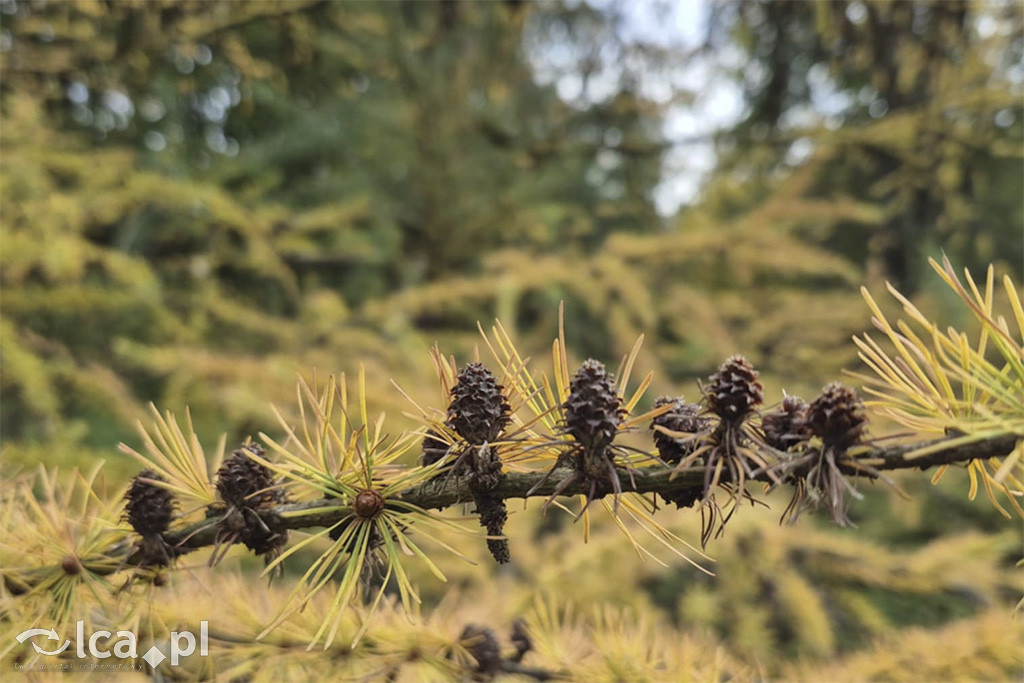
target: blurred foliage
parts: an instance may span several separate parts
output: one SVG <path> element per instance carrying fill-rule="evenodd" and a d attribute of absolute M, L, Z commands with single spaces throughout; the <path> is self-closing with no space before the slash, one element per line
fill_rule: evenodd
<path fill-rule="evenodd" d="M 226 431 L 231 444 L 276 424 L 271 404 L 291 415 L 296 372 L 350 370 L 365 363 L 371 410 L 397 415 L 409 405 L 386 385 L 392 377 L 417 399 L 437 394 L 427 348 L 435 341 L 463 362 L 482 344 L 474 325 L 500 316 L 529 355 L 545 358 L 563 299 L 570 355 L 615 361 L 646 333 L 635 371 L 657 373 L 649 395 L 688 393 L 729 354 L 742 351 L 761 371 L 771 401 L 787 392 L 810 394 L 858 361 L 850 337 L 869 325 L 857 285 L 878 291 L 887 277 L 935 319 L 961 314 L 947 294 L 924 278 L 925 258 L 941 251 L 976 271 L 989 262 L 1023 282 L 1021 261 L 1024 19 L 1016 2 L 751 2 L 714 4 L 705 44 L 692 56 L 626 37 L 623 6 L 580 3 L 346 3 L 298 0 L 224 3 L 3 0 L 0 4 L 0 287 L 0 415 L 5 479 L 37 463 L 81 465 L 110 454 L 118 482 L 130 466 L 113 454 L 117 440 L 138 444 L 132 427 L 150 401 L 179 412 L 187 405 L 204 440 Z M 555 586 L 566 602 L 610 604 L 687 629 L 707 629 L 729 654 L 715 655 L 702 636 L 671 637 L 693 678 L 816 677 L 825 658 L 829 680 L 922 678 L 998 678 L 1020 674 L 1018 621 L 1007 627 L 1021 538 L 1001 531 L 994 512 L 973 507 L 954 517 L 963 480 L 948 476 L 939 487 L 914 489 L 914 502 L 870 496 L 854 533 L 747 520 L 709 550 L 719 560 L 715 578 L 628 562 L 614 529 L 569 555 L 556 520 L 534 530 L 511 516 L 510 533 L 535 538 L 512 569 L 469 572 L 438 557 L 442 570 L 473 596 L 467 604 L 492 604 L 495 584 L 511 596 L 499 630 L 530 608 L 534 589 Z M 711 60 L 714 75 L 744 88 L 744 117 L 716 136 L 717 165 L 695 203 L 668 220 L 656 214 L 652 197 L 669 146 L 660 126 L 667 110 L 700 94 L 679 88 L 668 100 L 648 95 L 643 82 L 689 60 Z M 950 642 L 920 671 L 891 654 L 927 640 L 930 629 L 964 617 L 935 636 Z M 582 96 L 569 98 L 537 74 L 540 63 L 580 79 Z M 698 522 L 680 514 L 679 535 L 694 535 Z"/>
<path fill-rule="evenodd" d="M 1024 24 L 1019 3 L 966 0 L 943 2 L 864 2 L 857 0 L 815 3 L 757 0 L 743 3 L 715 2 L 706 49 L 721 48 L 725 42 L 743 53 L 733 61 L 750 103 L 740 124 L 719 136 L 719 173 L 729 188 L 738 188 L 799 166 L 804 179 L 800 199 L 860 210 L 831 220 L 806 220 L 793 227 L 808 240 L 843 253 L 868 267 L 868 275 L 887 277 L 903 292 L 914 293 L 928 274 L 925 258 L 941 248 L 956 262 L 978 271 L 992 261 L 1018 275 L 1022 273 L 1020 227 L 1024 222 L 1024 209 L 1016 195 L 1024 180 L 1021 161 L 1024 121 L 1021 74 L 1016 68 L 1024 55 Z M 741 211 L 771 188 L 752 193 L 746 189 L 729 195 L 734 210 Z"/>
<path fill-rule="evenodd" d="M 1024 588 L 1019 570 L 992 559 L 1018 556 L 1017 533 L 940 530 L 922 503 L 927 487 L 908 501 L 879 486 L 864 523 L 899 517 L 903 525 L 864 537 L 867 529 L 840 532 L 813 524 L 778 526 L 775 514 L 738 514 L 727 535 L 715 545 L 717 577 L 709 577 L 679 560 L 666 565 L 629 559 L 618 527 L 603 516 L 594 521 L 589 544 L 553 531 L 545 517 L 513 511 L 506 530 L 514 545 L 513 563 L 496 566 L 479 538 L 448 536 L 466 559 L 445 552 L 432 556 L 451 582 L 423 581 L 424 612 L 411 619 L 399 607 L 397 594 L 386 600 L 368 623 L 362 611 L 346 612 L 338 640 L 325 650 L 305 648 L 332 612 L 330 590 L 320 594 L 257 642 L 256 636 L 291 604 L 297 573 L 268 584 L 256 575 L 260 561 L 236 546 L 219 569 L 206 567 L 207 549 L 187 559 L 188 571 L 171 572 L 156 586 L 142 578 L 126 583 L 121 573 L 99 582 L 89 572 L 67 575 L 58 561 L 72 551 L 86 557 L 99 534 L 122 535 L 106 502 L 118 497 L 95 471 L 86 477 L 77 474 L 8 478 L 0 511 L 7 527 L 18 531 L 0 546 L 5 568 L 23 565 L 30 571 L 46 571 L 35 560 L 16 562 L 13 557 L 52 558 L 51 577 L 30 593 L 11 600 L 5 581 L 3 625 L 10 634 L 50 618 L 54 593 L 66 596 L 58 616 L 65 621 L 86 617 L 86 630 L 115 627 L 140 634 L 140 653 L 175 629 L 199 632 L 199 619 L 210 618 L 211 658 L 188 658 L 185 666 L 163 671 L 172 681 L 213 677 L 267 680 L 302 677 L 314 670 L 378 680 L 463 680 L 472 663 L 460 649 L 459 633 L 469 623 L 493 629 L 504 653 L 510 650 L 506 635 L 522 617 L 535 647 L 522 661 L 530 669 L 565 672 L 570 680 L 816 680 L 827 672 L 828 680 L 910 680 L 934 674 L 934 680 L 1012 680 L 1024 666 L 1019 645 L 1024 626 L 1008 607 Z M 86 513 L 57 539 L 44 531 L 69 505 Z M 0 664 L 37 664 L 41 658 L 12 645 L 0 652 Z M 935 543 L 893 542 L 895 536 L 930 532 L 940 534 Z M 417 582 L 432 572 L 423 563 L 411 563 L 410 578 Z M 679 533 L 698 533 L 684 516 L 674 516 Z M 330 542 L 322 537 L 302 552 L 315 554 Z M 918 474 L 906 473 L 905 484 L 928 486 Z M 369 623 L 365 636 L 352 646 L 353 635 Z M 24 502 L 38 496 L 39 508 Z M 469 571 L 466 558 L 479 566 Z"/>

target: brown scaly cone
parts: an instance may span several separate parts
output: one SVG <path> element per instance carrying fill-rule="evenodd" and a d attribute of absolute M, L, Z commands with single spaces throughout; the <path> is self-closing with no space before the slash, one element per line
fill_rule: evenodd
<path fill-rule="evenodd" d="M 561 480 L 544 505 L 545 510 L 568 486 L 581 482 L 590 485 L 581 516 L 593 500 L 609 493 L 621 494 L 621 484 L 614 462 L 613 441 L 626 414 L 613 379 L 601 362 L 591 359 L 583 363 L 570 381 L 569 396 L 562 406 L 564 413 L 564 433 L 571 435 L 573 440 L 572 446 L 561 454 L 549 474 L 562 467 L 569 467 L 574 471 Z M 534 488 L 534 490 L 548 480 L 546 475 Z"/>
<path fill-rule="evenodd" d="M 508 540 L 504 538 L 496 538 L 504 535 L 504 527 L 507 520 L 507 508 L 503 499 L 485 494 L 475 494 L 475 500 L 481 526 L 485 528 L 489 537 L 486 541 L 489 550 L 497 563 L 505 564 L 511 561 L 511 557 Z"/>
<path fill-rule="evenodd" d="M 794 496 L 783 516 L 791 522 L 795 521 L 803 510 L 827 504 L 835 523 L 840 526 L 851 526 L 852 522 L 847 515 L 845 493 L 860 497 L 839 468 L 839 463 L 845 456 L 848 449 L 862 441 L 867 425 L 867 418 L 863 404 L 853 389 L 835 381 L 824 387 L 823 391 L 806 409 L 806 425 L 821 441 L 821 448 L 797 460 L 790 468 L 792 477 L 796 478 Z M 861 466 L 866 474 L 877 474 L 872 468 Z"/>
<path fill-rule="evenodd" d="M 611 446 L 625 413 L 612 377 L 600 361 L 589 359 L 582 364 L 570 382 L 570 395 L 564 404 L 566 432 L 571 434 L 583 453 L 583 467 L 590 476 L 604 476 L 605 468 L 601 458 L 608 457 L 607 449 Z"/>
<path fill-rule="evenodd" d="M 423 455 L 420 462 L 425 466 L 433 465 L 441 460 L 448 452 L 449 448 L 449 444 L 442 438 L 440 433 L 435 429 L 429 429 L 423 439 L 422 444 Z"/>
<path fill-rule="evenodd" d="M 519 617 L 513 624 L 510 639 L 516 652 L 511 659 L 517 663 L 521 662 L 525 655 L 534 649 L 533 641 L 529 633 L 525 620 Z"/>
<path fill-rule="evenodd" d="M 149 469 L 144 469 L 135 476 L 125 496 L 125 518 L 137 533 L 143 536 L 161 535 L 167 531 L 174 514 L 175 504 L 173 493 L 169 490 L 152 482 L 165 481 L 163 477 Z"/>
<path fill-rule="evenodd" d="M 707 433 L 711 426 L 711 419 L 700 415 L 700 405 L 686 402 L 683 398 L 659 397 L 654 404 L 654 408 L 670 406 L 668 411 L 652 419 L 651 426 L 654 441 L 662 461 L 669 465 L 676 465 L 696 449 L 696 435 Z M 673 503 L 679 508 L 692 506 L 703 496 L 703 489 L 698 486 L 681 488 L 675 491 L 663 492 L 659 495 L 668 503 Z M 671 436 L 657 427 L 673 432 L 692 436 L 684 437 Z"/>
<path fill-rule="evenodd" d="M 799 397 L 790 395 L 785 397 L 777 409 L 762 416 L 762 428 L 766 443 L 777 450 L 786 451 L 809 440 L 813 433 L 807 419 L 808 404 Z"/>
<path fill-rule="evenodd" d="M 501 482 L 502 465 L 497 453 L 491 443 L 498 440 L 511 419 L 511 409 L 504 393 L 504 388 L 489 369 L 479 362 L 470 362 L 458 373 L 457 382 L 451 391 L 451 400 L 448 408 L 446 424 L 468 443 L 452 468 L 456 475 L 468 474 L 469 485 L 474 497 L 481 524 L 488 532 L 487 546 L 497 562 L 503 564 L 511 561 L 508 540 L 501 537 L 507 517 L 507 508 L 504 500 L 489 493 Z M 431 436 L 432 443 L 424 442 L 424 462 L 439 455 L 444 443 L 435 436 Z"/>
<path fill-rule="evenodd" d="M 811 403 L 807 412 L 807 422 L 810 428 L 827 446 L 845 450 L 859 441 L 866 430 L 867 420 L 863 404 L 853 389 L 837 382 L 833 382 L 824 387 L 822 394 Z"/>
<path fill-rule="evenodd" d="M 749 424 L 763 400 L 763 388 L 752 365 L 742 355 L 733 355 L 725 361 L 702 388 L 705 402 L 710 413 L 717 418 L 717 424 L 708 436 L 700 440 L 694 455 L 683 461 L 677 469 L 694 460 L 698 453 L 706 470 L 701 508 L 702 520 L 702 544 L 706 545 L 712 536 L 720 535 L 741 500 L 755 501 L 744 486 L 748 480 L 761 474 L 767 474 L 774 479 L 777 475 L 770 469 L 769 452 L 763 439 Z M 726 496 L 724 504 L 719 502 L 718 495 L 724 491 Z"/>
<path fill-rule="evenodd" d="M 685 457 L 691 454 L 695 448 L 694 440 L 670 435 L 655 428 L 660 427 L 666 430 L 687 435 L 694 435 L 706 432 L 711 427 L 711 419 L 700 415 L 700 405 L 686 402 L 682 397 L 660 397 L 653 403 L 655 409 L 670 405 L 670 410 L 652 419 L 651 428 L 655 444 L 663 461 L 668 464 L 677 464 Z"/>
<path fill-rule="evenodd" d="M 473 624 L 467 624 L 460 635 L 459 641 L 476 662 L 476 666 L 472 674 L 472 680 L 479 681 L 492 681 L 500 672 L 503 661 L 500 645 L 494 633 L 491 629 Z"/>
<path fill-rule="evenodd" d="M 233 452 L 223 463 L 216 473 L 216 489 L 228 510 L 218 522 L 218 544 L 230 545 L 238 541 L 268 562 L 278 556 L 289 538 L 287 531 L 273 531 L 266 527 L 258 511 L 287 502 L 287 496 L 275 480 L 270 470 L 249 456 L 264 457 L 264 451 L 258 444 L 248 443 Z M 211 556 L 211 565 L 219 560 L 216 550 Z M 227 551 L 226 547 L 220 557 Z"/>
<path fill-rule="evenodd" d="M 145 469 L 134 477 L 128 490 L 125 495 L 125 505 L 124 518 L 142 538 L 141 548 L 142 566 L 167 566 L 176 555 L 174 548 L 167 543 L 164 537 L 170 526 L 176 506 L 173 493 L 169 490 L 152 482 L 161 482 L 166 480 L 153 470 Z"/>
<path fill-rule="evenodd" d="M 511 409 L 504 394 L 504 389 L 490 370 L 480 363 L 471 361 L 458 373 L 456 385 L 452 388 L 446 423 L 460 436 L 470 444 L 479 445 L 495 441 L 511 420 Z"/>
<path fill-rule="evenodd" d="M 490 681 L 505 680 L 507 676 L 541 681 L 558 680 L 565 677 L 558 672 L 537 668 L 525 668 L 522 663 L 525 656 L 535 648 L 524 619 L 520 618 L 513 623 L 509 638 L 515 651 L 503 656 L 501 645 L 493 630 L 489 628 L 470 623 L 465 626 L 458 639 L 461 646 L 472 658 L 463 680 L 482 681 L 486 682 Z"/>
<path fill-rule="evenodd" d="M 270 470 L 264 465 L 252 459 L 250 454 L 263 458 L 265 454 L 264 450 L 256 444 L 250 443 L 233 452 L 218 470 L 216 476 L 216 488 L 222 499 L 227 505 L 239 508 L 246 507 L 255 509 L 278 503 L 284 502 L 284 494 L 276 483 Z"/>
<path fill-rule="evenodd" d="M 738 423 L 747 417 L 763 400 L 763 388 L 757 378 L 758 374 L 746 358 L 740 355 L 734 355 L 725 361 L 720 367 L 718 371 L 709 377 L 709 382 L 704 388 L 705 399 L 710 410 L 724 422 Z"/>

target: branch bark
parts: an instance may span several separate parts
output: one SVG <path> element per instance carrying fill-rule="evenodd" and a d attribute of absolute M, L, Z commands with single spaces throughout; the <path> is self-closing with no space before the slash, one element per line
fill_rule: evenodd
<path fill-rule="evenodd" d="M 960 464 L 1007 455 L 1024 439 L 1024 434 L 1000 433 L 981 439 L 962 436 L 931 441 L 879 447 L 858 446 L 837 464 L 848 476 L 868 476 L 857 465 L 867 466 L 879 471 L 909 469 L 926 469 L 937 466 Z M 319 500 L 281 505 L 259 511 L 260 518 L 270 531 L 294 530 L 333 525 L 353 513 L 351 506 L 339 505 L 338 499 L 325 498 Z M 690 489 L 703 490 L 705 472 L 702 466 L 674 473 L 670 467 L 655 465 L 627 471 L 621 467 L 619 473 L 623 492 L 656 493 Z M 443 509 L 463 503 L 472 503 L 473 497 L 468 480 L 442 475 L 437 479 L 407 490 L 398 497 L 401 501 L 426 509 Z M 505 473 L 491 494 L 497 499 L 549 497 L 564 478 L 573 472 L 569 469 L 559 469 L 552 472 Z M 128 537 L 102 554 L 81 558 L 74 565 L 97 575 L 107 575 L 152 561 L 152 554 Z M 216 544 L 218 516 L 214 516 L 166 534 L 164 538 L 181 555 Z M 38 572 L 4 577 L 7 589 L 14 595 L 23 594 L 52 574 L 52 567 L 39 567 Z M 589 483 L 581 481 L 565 488 L 559 495 L 565 497 L 589 493 Z M 755 478 L 768 482 L 771 478 L 766 474 Z"/>
<path fill-rule="evenodd" d="M 924 469 L 1008 455 L 1024 435 L 1004 433 L 982 440 L 967 442 L 961 437 L 875 448 L 862 453 L 858 450 L 839 465 L 848 475 L 864 475 L 852 465 L 857 463 L 870 466 L 877 470 Z M 275 531 L 300 529 L 333 525 L 353 512 L 351 507 L 339 505 L 337 499 L 326 498 L 307 502 L 287 504 L 261 511 L 260 515 L 267 527 Z M 670 468 L 657 465 L 625 471 L 619 470 L 623 492 L 651 493 L 703 487 L 705 472 L 703 467 L 692 468 L 676 473 Z M 443 509 L 474 500 L 467 480 L 442 475 L 440 479 L 411 488 L 400 495 L 402 501 L 427 509 Z M 561 480 L 572 472 L 568 468 L 550 472 L 505 473 L 491 493 L 495 498 L 503 499 L 551 496 Z M 214 544 L 216 529 L 209 519 L 166 535 L 168 542 L 184 550 L 193 550 Z M 569 497 L 588 493 L 589 483 L 581 481 L 564 489 L 560 496 Z M 293 517 L 287 513 L 318 511 Z M 915 453 L 925 449 L 926 455 L 914 457 Z"/>

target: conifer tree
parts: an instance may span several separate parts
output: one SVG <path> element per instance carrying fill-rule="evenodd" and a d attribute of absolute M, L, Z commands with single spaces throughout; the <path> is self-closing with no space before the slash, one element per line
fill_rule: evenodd
<path fill-rule="evenodd" d="M 47 661 L 29 644 L 7 636 L 43 626 L 138 633 L 141 655 L 175 628 L 195 631 L 209 614 L 214 655 L 146 672 L 175 679 L 552 680 L 904 679 L 1000 679 L 1020 677 L 1021 513 L 1024 315 L 1020 303 L 1020 15 L 1011 3 L 716 3 L 705 46 L 689 54 L 646 42 L 632 31 L 629 3 L 88 2 L 0 1 L 0 476 L 0 666 Z M 701 60 L 744 85 L 744 118 L 716 136 L 717 165 L 694 203 L 670 218 L 657 215 L 652 199 L 669 141 L 661 130 L 666 112 L 701 93 L 649 89 Z"/>

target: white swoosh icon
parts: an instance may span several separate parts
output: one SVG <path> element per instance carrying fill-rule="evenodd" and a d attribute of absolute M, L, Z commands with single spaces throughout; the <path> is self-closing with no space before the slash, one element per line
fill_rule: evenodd
<path fill-rule="evenodd" d="M 36 635 L 46 635 L 49 640 L 60 640 L 54 628 L 47 630 L 39 628 L 34 628 L 25 631 L 16 636 L 16 640 L 22 643 L 29 638 Z M 34 642 L 32 643 L 33 647 L 39 654 L 52 656 L 60 654 L 69 647 L 70 641 L 66 640 L 63 646 L 54 651 L 47 651 L 42 649 Z"/>

